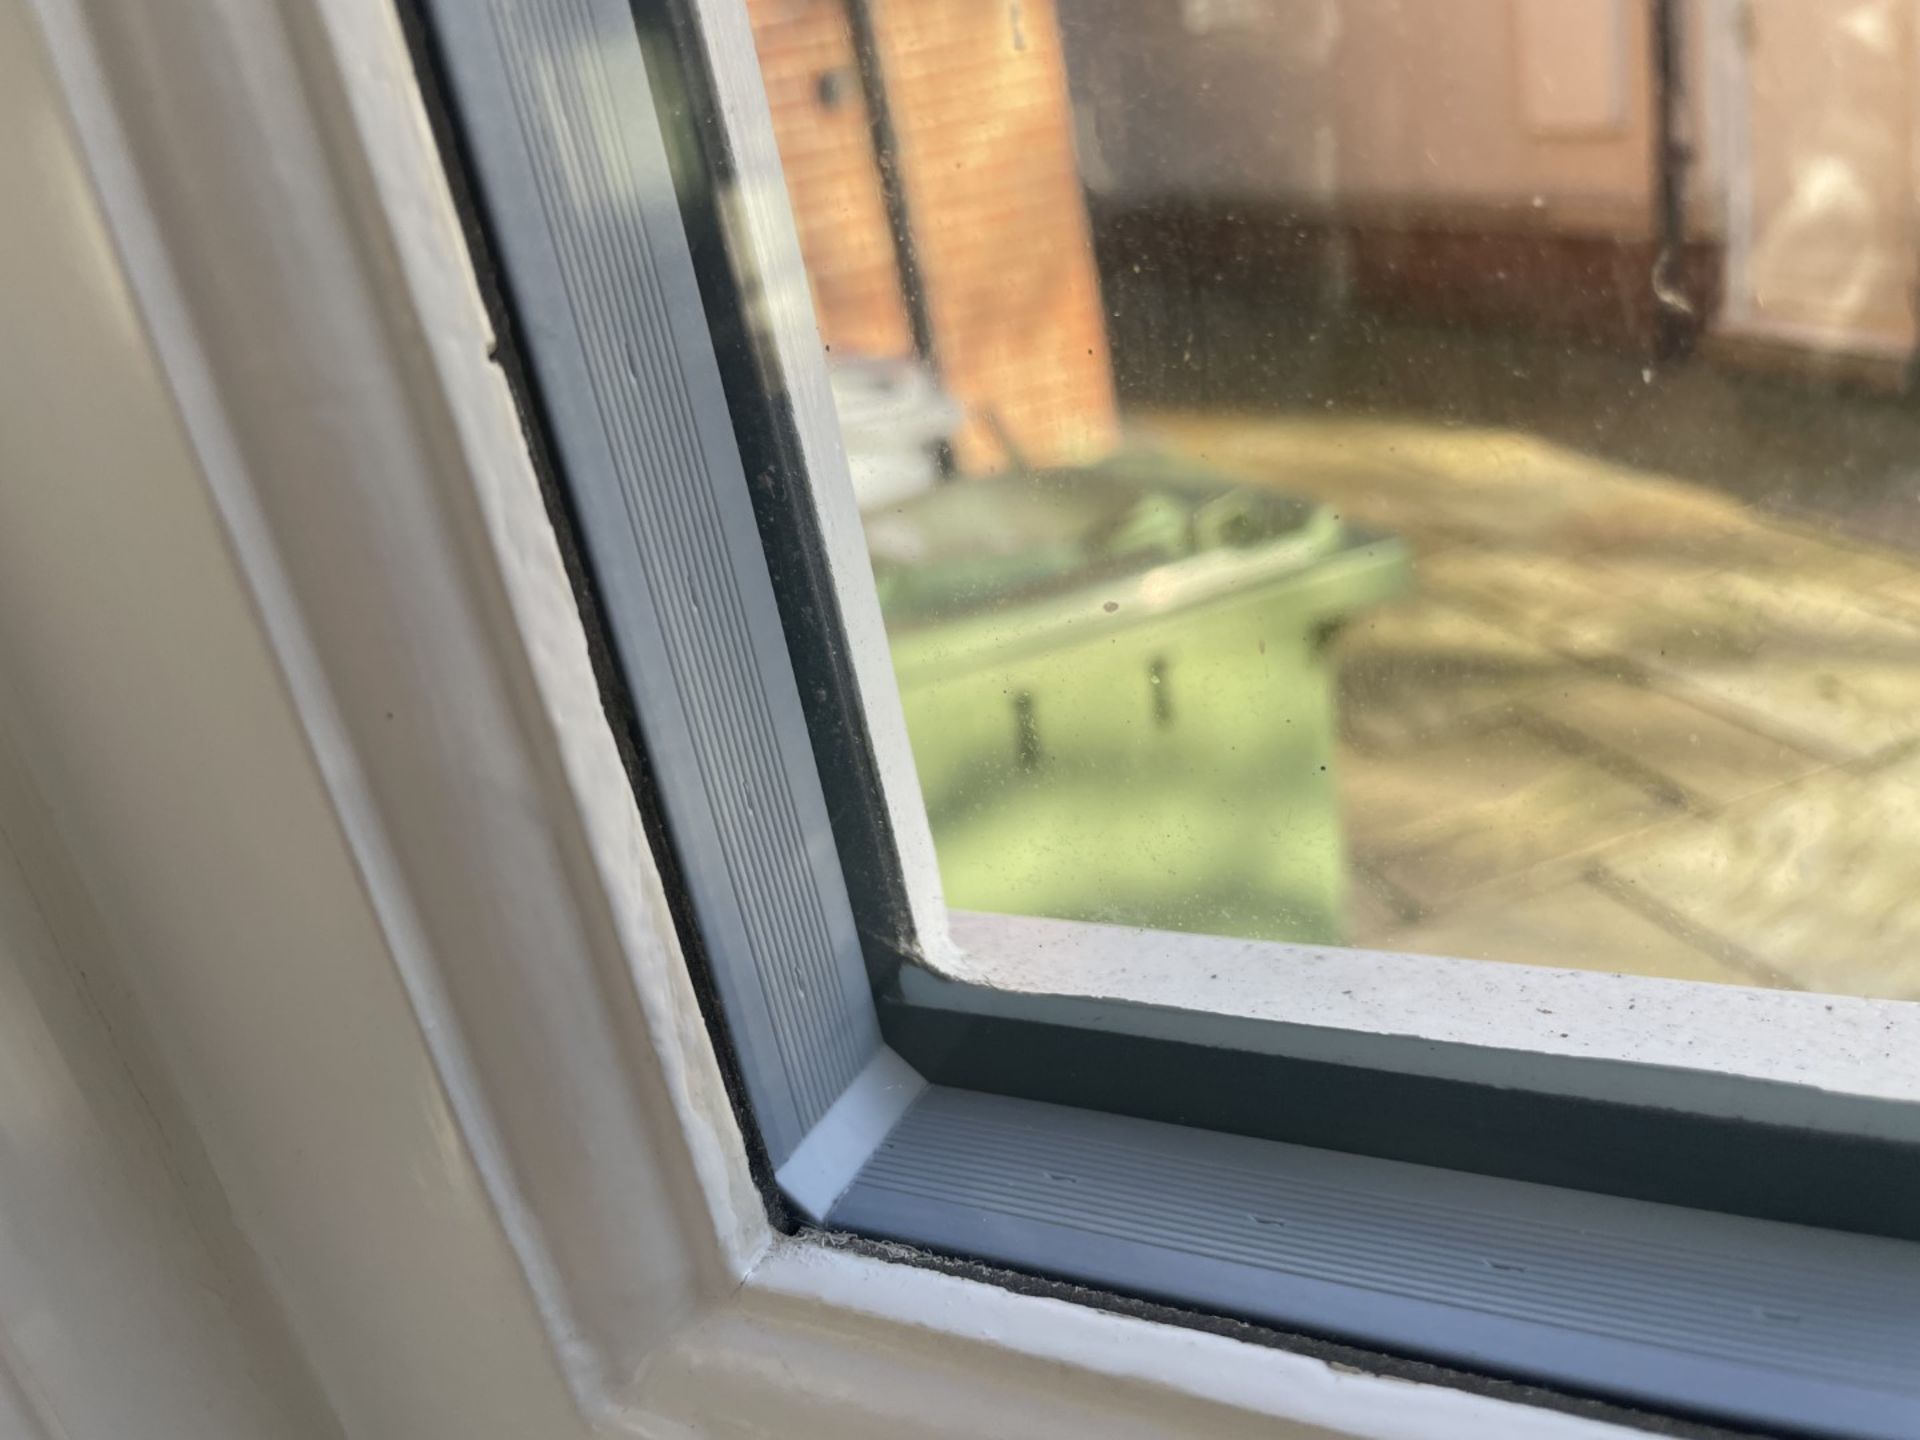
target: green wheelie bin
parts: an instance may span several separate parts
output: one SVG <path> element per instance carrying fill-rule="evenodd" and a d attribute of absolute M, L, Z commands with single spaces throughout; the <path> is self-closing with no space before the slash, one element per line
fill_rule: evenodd
<path fill-rule="evenodd" d="M 1329 507 L 1227 482 L 1178 460 L 1136 453 L 1093 466 L 960 481 L 866 515 L 867 539 L 946 896 L 956 908 L 1315 943 L 1342 941 L 1347 882 L 1335 769 L 1335 635 L 1349 616 L 1402 590 L 1411 568 L 1403 541 L 1354 531 Z"/>

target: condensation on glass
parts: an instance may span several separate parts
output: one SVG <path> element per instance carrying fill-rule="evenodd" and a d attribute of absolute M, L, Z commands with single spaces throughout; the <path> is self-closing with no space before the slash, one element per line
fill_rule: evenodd
<path fill-rule="evenodd" d="M 960 907 L 1375 949 L 1886 997 L 1920 998 L 1920 413 L 1913 368 L 1920 213 L 1920 33 L 1910 0 L 748 0 L 948 901 Z"/>

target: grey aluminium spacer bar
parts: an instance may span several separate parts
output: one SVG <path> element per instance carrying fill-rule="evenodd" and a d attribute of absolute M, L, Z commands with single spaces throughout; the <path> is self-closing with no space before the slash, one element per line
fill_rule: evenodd
<path fill-rule="evenodd" d="M 881 1046 L 869 985 L 649 83 L 628 0 L 429 0 L 429 14 L 540 399 L 659 789 L 757 1120 L 776 1166 L 784 1163 Z"/>

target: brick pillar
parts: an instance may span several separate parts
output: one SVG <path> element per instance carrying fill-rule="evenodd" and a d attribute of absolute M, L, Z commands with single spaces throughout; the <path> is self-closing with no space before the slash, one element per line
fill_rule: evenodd
<path fill-rule="evenodd" d="M 842 0 L 750 0 L 749 11 L 775 132 L 821 335 L 830 352 L 872 356 L 906 356 L 913 348 L 854 53 Z"/>
<path fill-rule="evenodd" d="M 1115 426 L 1110 366 L 1083 196 L 1076 169 L 1067 81 L 1053 0 L 873 0 L 881 61 L 900 142 L 902 170 L 947 386 L 971 412 L 958 449 L 963 468 L 991 467 L 1002 458 L 987 418 L 990 411 L 1036 464 L 1078 458 L 1109 447 Z"/>
<path fill-rule="evenodd" d="M 872 0 L 879 59 L 900 150 L 899 159 L 944 384 L 969 412 L 956 452 L 963 470 L 989 470 L 1005 462 L 992 423 L 996 418 L 1031 462 L 1045 464 L 1095 456 L 1113 444 L 1116 424 L 1109 358 L 1085 210 L 1073 154 L 1071 113 L 1053 0 Z M 906 353 L 909 335 L 842 0 L 750 0 L 750 8 L 817 309 L 827 344 L 875 353 Z M 832 108 L 822 105 L 822 75 L 839 68 Z"/>

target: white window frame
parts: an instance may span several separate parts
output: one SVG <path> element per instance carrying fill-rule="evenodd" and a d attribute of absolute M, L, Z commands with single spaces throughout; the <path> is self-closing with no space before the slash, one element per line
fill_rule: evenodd
<path fill-rule="evenodd" d="M 872 814 L 876 793 L 908 776 L 862 749 L 873 714 L 897 704 L 886 682 L 840 669 L 848 616 L 868 639 L 879 629 L 872 580 L 824 529 L 851 522 L 847 480 L 827 429 L 812 460 L 785 393 L 820 389 L 821 350 L 798 325 L 774 330 L 755 297 L 798 300 L 806 286 L 772 173 L 741 172 L 741 151 L 773 149 L 756 71 L 744 45 L 721 52 L 712 8 L 584 0 L 426 0 L 420 63 L 443 107 L 442 145 L 461 180 L 529 415 L 568 504 L 556 523 L 583 558 L 590 606 L 648 763 L 641 787 L 659 813 L 747 1107 L 783 1201 L 810 1222 L 1106 1289 L 1670 1409 L 1892 1437 L 1916 1417 L 1904 1360 L 1920 1328 L 1920 1232 L 1899 1197 L 1920 1183 L 1920 1150 L 1861 1130 L 1915 1125 L 1913 1110 L 1728 1074 L 1348 1033 L 1221 1012 L 965 985 L 930 970 L 908 925 L 896 841 L 912 792 L 883 827 Z M 1050 972 L 1052 951 L 1072 950 L 1119 970 L 1144 950 L 1173 970 L 1220 948 L 1188 937 L 1015 919 L 975 927 L 974 939 Z M 1299 947 L 1251 946 L 1279 995 L 1315 960 Z M 1444 962 L 1430 972 L 1496 991 L 1514 977 Z M 1421 960 L 1389 957 L 1368 983 L 1421 973 Z M 1370 960 L 1333 951 L 1335 973 Z"/>
<path fill-rule="evenodd" d="M 349 1001 L 405 1030 L 451 1121 L 442 1152 L 413 1158 L 460 1181 L 493 1226 L 465 1243 L 507 1255 L 522 1287 L 494 1286 L 487 1320 L 406 1254 L 446 1256 L 445 1216 L 419 1206 L 403 1166 L 361 1174 L 359 1152 L 325 1154 L 328 1076 L 282 1016 L 186 1090 L 220 1177 L 329 1396 L 356 1433 L 521 1433 L 534 1402 L 548 1405 L 542 1433 L 1027 1434 L 1086 1433 L 1601 1436 L 1618 1426 L 1485 1393 L 1413 1383 L 1221 1335 L 1061 1302 L 770 1230 L 597 685 L 576 603 L 492 339 L 398 20 L 385 0 L 201 0 L 156 12 L 109 0 L 27 0 L 41 24 L 129 287 L 295 717 L 400 986 L 342 976 Z M 225 1003 L 265 983 L 235 957 L 218 994 L 186 994 L 156 1025 L 177 1056 L 187 1017 L 216 1024 Z M 290 1142 L 248 1155 L 234 1113 L 265 1123 L 295 1093 L 321 1097 L 285 1115 Z M 715 6 L 714 44 L 746 44 L 738 7 Z M 374 1212 L 391 1224 L 380 1267 L 361 1256 Z M 389 1348 L 381 1365 L 360 1360 L 369 1331 Z M 529 1398 L 544 1367 L 560 1383 Z"/>

